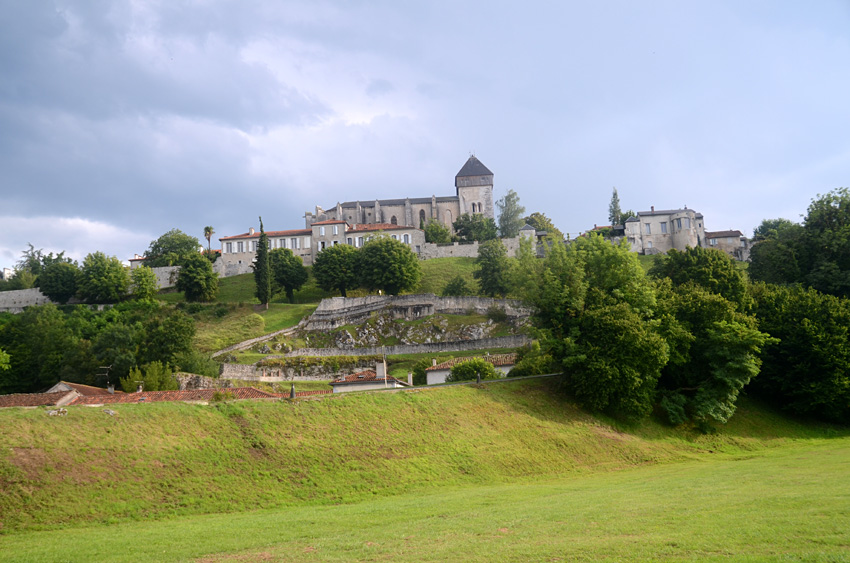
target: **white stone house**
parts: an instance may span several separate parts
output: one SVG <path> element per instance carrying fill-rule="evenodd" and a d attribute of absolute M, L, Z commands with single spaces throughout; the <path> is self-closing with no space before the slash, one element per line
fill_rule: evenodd
<path fill-rule="evenodd" d="M 510 353 L 508 354 L 500 354 L 480 356 L 475 358 L 471 357 L 458 357 L 438 364 L 434 358 L 432 361 L 432 366 L 426 368 L 426 383 L 430 385 L 445 383 L 450 373 L 452 367 L 469 360 L 474 359 L 482 359 L 492 364 L 497 372 L 501 373 L 503 377 L 513 368 L 516 363 L 516 353 Z"/>
<path fill-rule="evenodd" d="M 688 247 L 697 247 L 703 245 L 705 234 L 703 215 L 686 207 L 682 209 L 657 211 L 652 206 L 650 211 L 639 212 L 636 217 L 629 218 L 625 224 L 625 235 L 631 246 L 631 251 L 643 254 L 665 253 L 672 249 L 684 250 Z"/>

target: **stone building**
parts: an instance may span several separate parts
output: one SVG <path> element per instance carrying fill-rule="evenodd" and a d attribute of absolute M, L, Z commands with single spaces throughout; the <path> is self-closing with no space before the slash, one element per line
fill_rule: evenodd
<path fill-rule="evenodd" d="M 691 209 L 662 210 L 656 211 L 653 205 L 650 211 L 638 212 L 637 216 L 629 218 L 625 224 L 625 235 L 631 246 L 631 251 L 643 254 L 665 253 L 671 249 L 684 250 L 688 247 L 694 247 L 701 246 L 705 238 L 703 215 Z"/>
<path fill-rule="evenodd" d="M 339 203 L 328 209 L 316 206 L 315 212 L 305 212 L 305 225 L 308 229 L 313 223 L 333 220 L 344 221 L 351 225 L 390 224 L 421 228 L 431 219 L 438 220 L 450 228 L 460 215 L 465 213 L 482 214 L 486 217 L 494 218 L 493 183 L 493 173 L 473 155 L 469 158 L 455 177 L 456 195 L 364 201 L 351 201 Z"/>
<path fill-rule="evenodd" d="M 742 261 L 749 260 L 750 250 L 750 242 L 742 232 L 738 230 L 729 230 L 725 231 L 705 232 L 705 242 L 703 246 L 710 248 L 715 248 L 725 252 L 734 259 Z"/>

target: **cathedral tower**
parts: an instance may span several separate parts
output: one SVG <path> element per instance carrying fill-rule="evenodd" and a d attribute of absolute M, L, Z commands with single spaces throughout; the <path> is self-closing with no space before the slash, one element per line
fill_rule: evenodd
<path fill-rule="evenodd" d="M 495 219 L 494 213 L 493 190 L 493 173 L 472 154 L 456 176 L 455 182 L 460 208 L 460 213 L 482 214 L 486 217 Z"/>

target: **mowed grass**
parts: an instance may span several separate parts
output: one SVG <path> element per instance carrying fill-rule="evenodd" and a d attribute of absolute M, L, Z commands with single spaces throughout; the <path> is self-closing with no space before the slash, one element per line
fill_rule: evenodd
<path fill-rule="evenodd" d="M 625 471 L 570 477 L 528 478 L 516 483 L 459 487 L 422 494 L 408 494 L 336 506 L 307 506 L 233 514 L 186 517 L 157 522 L 142 522 L 5 536 L 1 539 L 5 561 L 425 561 L 772 561 L 847 561 L 850 544 L 850 482 L 845 477 L 850 458 L 848 438 L 794 444 L 748 456 L 714 457 L 670 465 L 634 467 Z"/>
<path fill-rule="evenodd" d="M 421 261 L 419 263 L 422 269 L 422 278 L 418 289 L 412 293 L 432 293 L 440 296 L 447 283 L 457 276 L 461 276 L 466 282 L 473 294 L 478 294 L 478 283 L 472 275 L 475 270 L 474 258 L 456 257 L 458 258 L 439 258 Z"/>
<path fill-rule="evenodd" d="M 847 430 L 803 424 L 745 402 L 738 416 L 716 434 L 702 435 L 649 422 L 626 428 L 584 412 L 559 393 L 554 378 L 432 389 L 335 395 L 311 400 L 281 401 L 251 401 L 206 405 L 160 403 L 113 406 L 114 417 L 99 408 L 69 407 L 67 417 L 49 417 L 44 409 L 0 409 L 0 531 L 8 533 L 39 529 L 271 508 L 351 503 L 404 494 L 433 495 L 450 488 L 506 485 L 619 471 L 645 466 L 731 459 L 835 437 L 847 448 Z"/>
<path fill-rule="evenodd" d="M 212 352 L 243 341 L 294 326 L 303 318 L 310 315 L 316 308 L 316 304 L 294 304 L 270 303 L 268 309 L 251 305 L 230 306 L 222 317 L 215 314 L 217 309 L 213 307 L 193 315 L 196 321 L 196 335 L 193 344 L 201 351 Z"/>

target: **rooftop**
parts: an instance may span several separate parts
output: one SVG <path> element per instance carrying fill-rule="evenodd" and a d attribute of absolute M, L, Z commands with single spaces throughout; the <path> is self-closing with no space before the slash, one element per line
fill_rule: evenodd
<path fill-rule="evenodd" d="M 270 238 L 278 237 L 311 235 L 312 233 L 311 229 L 294 229 L 296 230 L 272 231 L 266 231 L 265 234 Z M 233 239 L 258 238 L 260 237 L 260 232 L 256 231 L 253 234 L 248 232 L 242 234 L 218 238 L 220 241 L 233 240 Z"/>
<path fill-rule="evenodd" d="M 330 385 L 354 384 L 369 383 L 385 383 L 396 382 L 407 387 L 408 384 L 391 376 L 381 377 L 379 378 L 374 370 L 367 370 L 354 373 L 336 379 L 331 382 Z"/>
<path fill-rule="evenodd" d="M 726 230 L 724 231 L 715 231 L 711 232 L 705 231 L 705 238 L 740 238 L 745 236 L 741 231 L 737 230 Z"/>
<path fill-rule="evenodd" d="M 455 177 L 482 176 L 493 175 L 493 172 L 491 171 L 472 154 Z"/>

